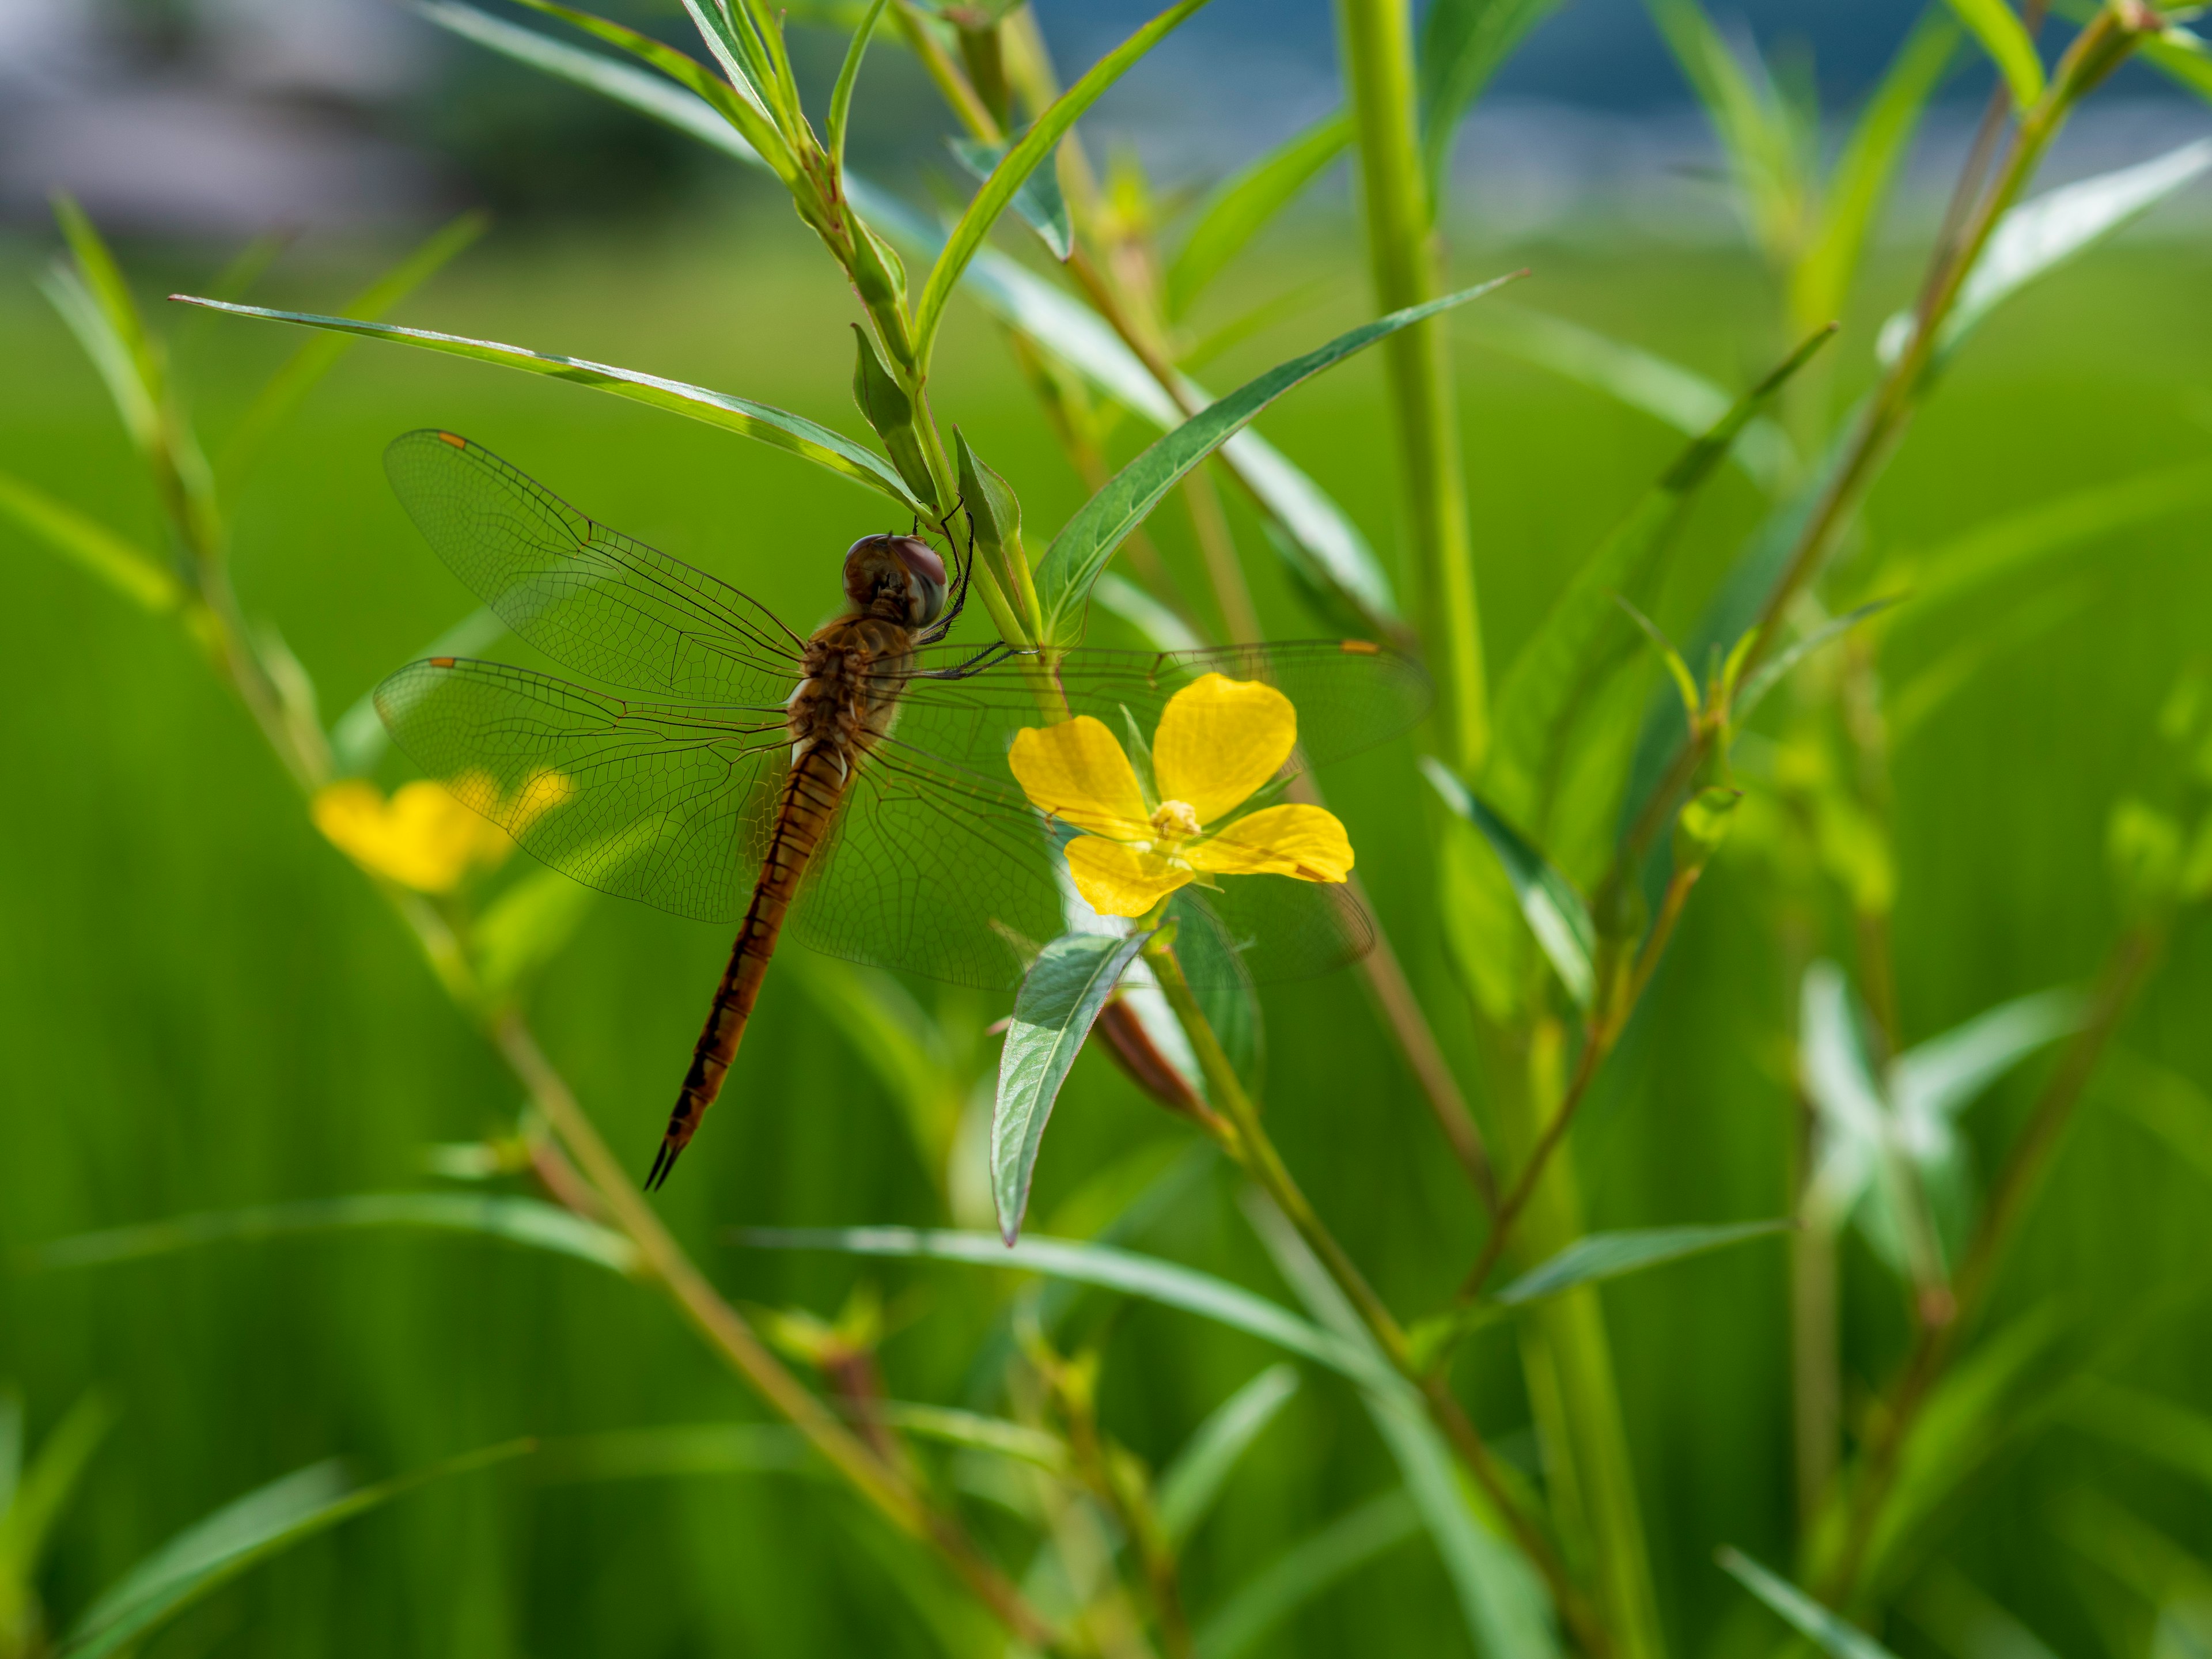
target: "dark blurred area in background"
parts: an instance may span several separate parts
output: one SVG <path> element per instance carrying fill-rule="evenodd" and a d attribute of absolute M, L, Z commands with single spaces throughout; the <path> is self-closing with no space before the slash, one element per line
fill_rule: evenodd
<path fill-rule="evenodd" d="M 50 189 L 69 188 L 106 224 L 138 233 L 234 237 L 277 227 L 377 229 L 479 202 L 512 219 L 656 215 L 706 190 L 745 189 L 726 162 L 686 139 L 446 34 L 393 0 L 8 0 L 0 6 L 0 222 L 39 225 Z M 1691 240 L 1729 234 L 1730 219 L 1710 181 L 1711 141 L 1640 0 L 1570 0 L 1511 61 L 1462 131 L 1457 214 L 1503 241 L 1593 222 Z M 1327 0 L 1214 0 L 1102 104 L 1085 128 L 1095 144 L 1133 146 L 1170 185 L 1217 178 L 1328 110 L 1337 98 L 1333 9 Z M 1832 118 L 1863 97 L 1917 8 L 1913 0 L 1721 0 L 1715 15 L 1817 86 Z M 936 140 L 950 119 L 890 27 L 880 31 L 863 81 L 852 143 L 858 165 L 917 197 L 947 191 L 954 172 Z M 2192 122 L 2188 102 L 2146 75 L 2096 108 L 2057 173 L 2085 172 L 2153 152 L 2166 132 Z M 1153 0 L 1038 0 L 1038 13 L 1064 71 L 1076 71 L 1157 9 Z M 793 58 L 826 92 L 859 0 L 801 0 L 789 8 Z M 1972 64 L 1958 71 L 1923 144 L 1930 173 L 1962 137 L 1988 82 Z M 601 9 L 698 52 L 676 0 L 612 0 Z"/>

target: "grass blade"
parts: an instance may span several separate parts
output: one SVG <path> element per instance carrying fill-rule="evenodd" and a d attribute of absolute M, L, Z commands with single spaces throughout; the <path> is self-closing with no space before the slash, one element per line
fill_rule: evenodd
<path fill-rule="evenodd" d="M 1349 113 L 1340 109 L 1294 135 L 1218 185 L 1200 206 L 1196 219 L 1170 264 L 1164 281 L 1166 310 L 1170 320 L 1182 317 L 1205 288 L 1251 239 L 1346 148 L 1353 134 Z"/>
<path fill-rule="evenodd" d="M 854 31 L 847 53 L 832 90 L 827 121 L 827 145 L 834 175 L 842 170 L 850 106 L 860 68 L 870 40 L 888 0 L 873 0 Z"/>
<path fill-rule="evenodd" d="M 532 1468 L 537 1480 L 550 1483 L 704 1476 L 807 1470 L 811 1455 L 806 1442 L 797 1430 L 782 1424 L 722 1423 L 617 1430 L 543 1442 Z"/>
<path fill-rule="evenodd" d="M 422 1192 L 362 1194 L 182 1216 L 169 1220 L 69 1237 L 30 1248 L 23 1254 L 27 1266 L 34 1270 L 70 1268 L 149 1258 L 217 1242 L 254 1242 L 312 1233 L 392 1229 L 458 1232 L 487 1236 L 575 1257 L 627 1275 L 635 1268 L 635 1249 L 622 1236 L 550 1204 L 523 1197 Z"/>
<path fill-rule="evenodd" d="M 1498 1291 L 1492 1300 L 1510 1306 L 1523 1305 L 1575 1287 L 1635 1273 L 1653 1267 L 1789 1231 L 1795 1224 L 1786 1218 L 1747 1223 L 1602 1232 L 1586 1235 Z"/>
<path fill-rule="evenodd" d="M 1001 1233 L 1009 1245 L 1018 1237 L 1029 1199 L 1036 1160 L 1057 1095 L 1103 1005 L 1152 933 L 1150 930 L 1121 935 L 1073 933 L 1048 944 L 1022 982 L 1003 1048 L 992 1123 L 990 1151 L 994 1198 Z"/>
<path fill-rule="evenodd" d="M 1395 313 L 1352 330 L 1305 355 L 1278 366 L 1218 400 L 1169 432 L 1122 468 L 1069 520 L 1048 550 L 1036 572 L 1048 639 L 1063 643 L 1072 641 L 1092 584 L 1113 552 L 1177 482 L 1285 392 L 1399 330 L 1496 289 L 1507 276 Z"/>
<path fill-rule="evenodd" d="M 366 1488 L 355 1488 L 337 1460 L 311 1465 L 255 1490 L 179 1533 L 102 1595 L 70 1634 L 61 1650 L 61 1659 L 100 1659 L 142 1640 L 171 1619 L 268 1558 L 433 1480 L 476 1470 L 529 1452 L 534 1443 L 524 1439 L 497 1445 Z"/>
<path fill-rule="evenodd" d="M 1208 0 L 1178 0 L 1111 51 L 1040 114 L 1030 129 L 998 163 L 953 228 L 928 276 L 916 306 L 915 335 L 919 364 L 926 370 L 939 321 L 954 285 L 1023 183 L 1054 151 L 1076 120 L 1129 68 Z"/>
<path fill-rule="evenodd" d="M 1899 603 L 1896 596 L 1875 599 L 1824 622 L 1764 661 L 1735 693 L 1730 718 L 1739 726 L 1748 720 L 1768 693 L 1800 663 L 1866 619 Z"/>
<path fill-rule="evenodd" d="M 618 367 L 428 331 L 337 317 L 265 309 L 178 295 L 172 299 L 234 314 L 384 340 L 558 379 L 683 415 L 787 451 L 877 490 L 910 510 L 921 511 L 890 464 L 847 437 L 798 415 L 738 397 Z"/>
<path fill-rule="evenodd" d="M 172 610 L 183 602 L 184 590 L 177 578 L 149 554 L 67 504 L 9 474 L 0 472 L 0 507 L 27 532 L 142 608 L 158 613 Z"/>
<path fill-rule="evenodd" d="M 1239 1587 L 1195 1634 L 1197 1659 L 1240 1659 L 1298 1607 L 1422 1530 L 1421 1515 L 1402 1486 L 1368 1500 L 1291 1547 Z"/>
<path fill-rule="evenodd" d="M 1866 241 L 1913 138 L 1923 111 L 1956 54 L 1960 29 L 1944 13 L 1930 8 L 1907 37 L 1853 128 L 1829 180 L 1824 212 L 1811 244 L 1790 271 L 1791 312 L 1800 328 L 1808 328 L 1838 316 L 1850 293 Z"/>
<path fill-rule="evenodd" d="M 2075 1394 L 2064 1414 L 2071 1425 L 2162 1464 L 2212 1492 L 2212 1419 L 2175 1402 L 2118 1383 L 2099 1382 Z"/>
<path fill-rule="evenodd" d="M 1807 150 L 1788 108 L 1754 46 L 1748 65 L 1735 52 L 1697 0 L 1651 0 L 1650 10 L 1707 115 L 1729 161 L 1743 216 L 1755 243 L 1772 258 L 1784 258 L 1793 246 L 1802 210 L 1810 194 Z"/>
<path fill-rule="evenodd" d="M 1502 866 L 1530 928 L 1567 992 L 1577 1005 L 1587 1008 L 1595 993 L 1595 928 L 1581 894 L 1530 842 L 1462 783 L 1440 760 L 1432 756 L 1422 757 L 1422 770 L 1444 804 L 1480 832 Z"/>
<path fill-rule="evenodd" d="M 1723 1547 L 1716 1555 L 1719 1565 L 1779 1616 L 1820 1647 L 1832 1659 L 1896 1659 L 1889 1650 L 1869 1635 L 1734 1548 Z"/>
<path fill-rule="evenodd" d="M 2046 87 L 2045 76 L 2033 41 L 2021 18 L 2004 0 L 1948 0 L 1951 8 L 1996 65 L 2007 83 L 2015 112 L 2024 112 L 2040 100 Z"/>
<path fill-rule="evenodd" d="M 1176 1264 L 1106 1245 L 1033 1237 L 1010 1246 L 988 1233 L 874 1227 L 836 1229 L 744 1229 L 731 1235 L 735 1243 L 756 1248 L 827 1250 L 865 1256 L 951 1261 L 1038 1273 L 1105 1288 L 1186 1310 L 1250 1334 L 1356 1379 L 1370 1373 L 1375 1362 L 1277 1304 L 1218 1278 Z"/>
<path fill-rule="evenodd" d="M 1279 1363 L 1259 1373 L 1203 1421 L 1160 1475 L 1156 1498 L 1160 1525 L 1171 1542 L 1185 1540 L 1213 1504 L 1239 1460 L 1297 1391 L 1300 1381 L 1293 1366 Z"/>
<path fill-rule="evenodd" d="M 1589 386 L 1700 441 L 1731 416 L 1736 402 L 1720 386 L 1677 363 L 1563 319 L 1502 304 L 1469 313 L 1460 331 L 1482 344 Z M 1787 436 L 1773 421 L 1754 412 L 1735 424 L 1735 436 L 1726 453 L 1758 486 L 1771 493 L 1796 471 L 1798 460 Z"/>
<path fill-rule="evenodd" d="M 2036 1049 L 2079 1030 L 2087 1016 L 2087 1006 L 2079 992 L 2053 989 L 2008 1001 L 1898 1055 L 1889 1068 L 1889 1092 L 1898 1111 L 1905 1119 L 1952 1117 L 2004 1073 Z"/>
<path fill-rule="evenodd" d="M 29 1607 L 24 1601 L 36 1578 L 52 1531 L 116 1417 L 112 1408 L 97 1394 L 86 1395 L 48 1434 L 18 1479 L 14 1469 L 5 1470 L 7 1490 L 0 1491 L 0 1632 L 10 1634 L 21 1628 Z M 11 1398 L 0 1403 L 13 1419 L 16 1435 L 21 1433 L 21 1406 Z"/>
<path fill-rule="evenodd" d="M 331 727 L 329 745 L 339 776 L 365 775 L 374 769 L 390 744 L 389 733 L 376 709 L 373 686 L 354 702 Z M 487 607 L 479 606 L 408 659 L 413 660 L 441 656 L 465 657 L 477 655 L 507 633 L 507 623 Z"/>
<path fill-rule="evenodd" d="M 353 343 L 343 336 L 325 335 L 304 343 L 266 382 L 232 434 L 217 462 L 217 476 L 224 490 L 234 491 L 271 433 L 283 422 Z M 459 214 L 354 299 L 343 313 L 356 319 L 375 319 L 403 300 L 483 235 L 489 216 L 478 210 Z"/>
<path fill-rule="evenodd" d="M 1559 6 L 1562 0 L 1434 0 L 1424 21 L 1417 63 L 1419 115 L 1432 220 L 1440 217 L 1448 189 L 1451 145 L 1460 122 L 1491 79 L 1530 31 Z"/>
<path fill-rule="evenodd" d="M 1065 264 L 1073 252 L 1073 233 L 1068 209 L 1054 166 L 1048 161 L 1039 165 L 1015 190 L 1011 204 L 1014 212 L 1035 230 L 1055 260 Z M 979 180 L 987 183 L 1012 147 L 954 136 L 948 139 L 949 146 L 962 165 Z"/>

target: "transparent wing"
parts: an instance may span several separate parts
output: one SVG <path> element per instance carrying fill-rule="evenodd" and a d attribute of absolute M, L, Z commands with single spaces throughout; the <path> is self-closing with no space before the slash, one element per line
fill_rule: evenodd
<path fill-rule="evenodd" d="M 385 464 L 395 492 L 429 544 L 460 579 L 519 635 L 576 673 L 611 684 L 678 698 L 760 707 L 781 705 L 798 680 L 802 641 L 761 605 L 725 582 L 594 522 L 494 454 L 452 434 L 423 429 L 404 434 L 387 447 Z"/>
<path fill-rule="evenodd" d="M 698 920 L 732 921 L 744 913 L 787 764 L 787 738 L 780 713 L 755 715 L 742 708 L 652 704 L 612 697 L 523 669 L 465 659 L 434 659 L 404 667 L 377 687 L 375 705 L 400 748 L 465 803 L 508 831 L 527 852 L 587 885 Z"/>

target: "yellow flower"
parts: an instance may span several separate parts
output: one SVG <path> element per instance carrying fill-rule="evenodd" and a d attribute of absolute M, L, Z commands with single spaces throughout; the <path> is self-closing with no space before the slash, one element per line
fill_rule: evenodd
<path fill-rule="evenodd" d="M 359 779 L 340 781 L 319 792 L 311 804 L 312 819 L 325 837 L 363 866 L 422 892 L 441 893 L 453 890 L 472 867 L 495 868 L 514 848 L 507 831 L 484 816 L 498 810 L 498 786 L 487 775 L 471 772 L 444 784 L 420 780 L 404 785 L 386 800 L 373 784 Z M 511 807 L 501 813 L 516 833 L 568 797 L 574 787 L 558 773 L 544 771 L 526 779 Z"/>
<path fill-rule="evenodd" d="M 1066 847 L 1070 871 L 1079 895 L 1101 915 L 1139 917 L 1177 888 L 1207 876 L 1271 873 L 1323 884 L 1345 882 L 1353 865 L 1353 852 L 1341 823 L 1322 808 L 1303 805 L 1277 805 L 1231 816 L 1286 763 L 1296 744 L 1296 710 L 1288 698 L 1271 685 L 1208 673 L 1176 693 L 1164 711 L 1152 744 L 1151 769 L 1158 796 L 1149 793 L 1120 743 L 1103 721 L 1087 715 L 1017 733 L 1010 752 L 1011 769 L 1032 804 L 1085 833 Z"/>

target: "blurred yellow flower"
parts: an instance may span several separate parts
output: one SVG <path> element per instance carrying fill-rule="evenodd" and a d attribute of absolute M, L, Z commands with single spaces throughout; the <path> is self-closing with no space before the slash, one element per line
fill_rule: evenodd
<path fill-rule="evenodd" d="M 1101 915 L 1142 916 L 1176 889 L 1208 876 L 1272 873 L 1318 883 L 1342 883 L 1353 867 L 1353 853 L 1341 823 L 1323 808 L 1293 803 L 1232 815 L 1286 763 L 1296 744 L 1296 710 L 1290 700 L 1272 686 L 1208 673 L 1176 693 L 1163 713 L 1151 749 L 1152 793 L 1106 724 L 1089 715 L 1017 733 L 1009 756 L 1012 770 L 1031 802 L 1042 811 L 1086 833 L 1066 847 L 1070 871 L 1079 895 Z"/>
<path fill-rule="evenodd" d="M 325 837 L 362 866 L 422 892 L 440 893 L 453 890 L 472 868 L 495 868 L 514 847 L 508 830 L 520 832 L 574 792 L 572 784 L 557 772 L 538 772 L 527 779 L 510 805 L 501 810 L 499 788 L 489 776 L 471 772 L 443 784 L 421 780 L 401 786 L 387 800 L 373 784 L 360 779 L 343 780 L 319 791 L 310 805 L 313 821 Z"/>

